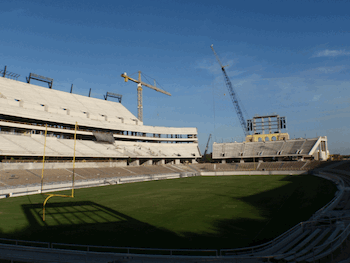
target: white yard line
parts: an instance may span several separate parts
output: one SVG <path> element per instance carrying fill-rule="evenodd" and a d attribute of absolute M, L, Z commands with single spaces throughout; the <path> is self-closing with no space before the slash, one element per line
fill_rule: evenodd
<path fill-rule="evenodd" d="M 83 178 L 86 179 L 85 177 L 81 175 L 76 173 L 75 171 L 74 174 Z M 73 174 L 73 172 L 65 168 L 64 169 L 66 170 Z"/>
<path fill-rule="evenodd" d="M 127 169 L 123 167 L 119 167 L 121 168 L 131 173 L 137 174 L 136 173 Z"/>

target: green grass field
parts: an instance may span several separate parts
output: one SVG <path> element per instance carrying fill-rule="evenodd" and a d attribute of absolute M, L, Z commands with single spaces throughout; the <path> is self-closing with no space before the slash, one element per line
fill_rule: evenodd
<path fill-rule="evenodd" d="M 167 248 L 227 248 L 242 247 L 262 243 L 282 233 L 299 222 L 307 220 L 313 213 L 333 198 L 336 188 L 331 182 L 311 175 L 301 176 L 240 176 L 198 177 L 107 186 L 76 190 L 76 198 L 53 197 L 48 201 L 46 213 L 46 221 L 42 222 L 42 204 L 45 196 L 35 195 L 4 199 L 0 200 L 0 237 L 42 241 L 98 245 Z"/>

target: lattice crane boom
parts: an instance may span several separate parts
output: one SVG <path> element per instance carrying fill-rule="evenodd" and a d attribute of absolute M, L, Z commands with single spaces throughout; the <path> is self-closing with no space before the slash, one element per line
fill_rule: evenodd
<path fill-rule="evenodd" d="M 206 155 L 209 147 L 209 144 L 212 134 L 210 134 L 208 139 L 204 154 L 203 155 L 204 159 Z"/>
<path fill-rule="evenodd" d="M 171 94 L 170 93 L 163 90 L 154 86 L 141 81 L 141 71 L 139 71 L 138 74 L 138 78 L 137 80 L 130 77 L 125 73 L 121 74 L 121 77 L 123 77 L 126 83 L 129 79 L 130 80 L 138 84 L 137 86 L 138 98 L 138 119 L 141 121 L 143 121 L 143 109 L 142 86 L 145 86 L 152 89 L 167 95 L 171 96 Z"/>
<path fill-rule="evenodd" d="M 218 62 L 219 63 L 225 79 L 225 83 L 229 92 L 232 102 L 234 106 L 240 122 L 242 128 L 245 135 L 245 136 L 249 135 L 248 131 L 247 130 L 247 126 L 246 121 L 243 115 L 243 113 L 239 104 L 239 100 L 237 95 L 229 78 L 225 70 L 225 67 L 228 65 L 224 66 L 223 66 L 218 56 L 213 47 L 213 45 L 211 45 L 211 48 Z"/>

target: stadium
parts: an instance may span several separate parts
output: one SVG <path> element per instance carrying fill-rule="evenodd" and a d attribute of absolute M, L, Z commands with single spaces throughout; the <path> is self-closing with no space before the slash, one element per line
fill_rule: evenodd
<path fill-rule="evenodd" d="M 349 213 L 349 162 L 329 162 L 327 137 L 291 139 L 282 132 L 263 134 L 256 132 L 243 142 L 213 144 L 213 163 L 199 163 L 202 156 L 198 147 L 197 128 L 147 126 L 119 102 L 103 100 L 55 90 L 50 79 L 31 73 L 26 83 L 11 79 L 5 68 L 0 79 L 0 149 L 1 165 L 0 176 L 1 219 L 0 258 L 4 262 L 264 262 L 327 262 L 344 260 L 350 228 Z M 50 83 L 48 88 L 30 84 L 30 78 Z M 261 116 L 252 120 L 254 124 Z M 280 116 L 268 116 L 272 119 Z"/>

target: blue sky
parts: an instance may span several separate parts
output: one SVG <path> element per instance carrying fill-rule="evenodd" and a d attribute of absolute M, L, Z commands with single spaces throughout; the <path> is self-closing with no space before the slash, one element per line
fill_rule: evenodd
<path fill-rule="evenodd" d="M 226 69 L 249 119 L 257 114 L 261 115 L 276 113 L 287 118 L 287 130 L 293 138 L 327 135 L 330 153 L 350 154 L 349 128 L 350 118 L 350 58 L 349 1 L 182 1 L 64 1 L 14 1 L 1 2 L 0 15 L 0 69 L 7 65 L 8 70 L 22 75 L 19 79 L 24 82 L 30 71 L 54 79 L 54 89 L 69 91 L 73 82 L 75 94 L 87 95 L 91 87 L 93 97 L 100 98 L 108 91 L 123 94 L 122 104 L 137 116 L 137 97 L 136 84 L 131 82 L 125 83 L 119 74 L 126 72 L 130 75 L 140 70 L 155 79 L 167 91 L 171 93 L 171 97 L 144 87 L 144 125 L 198 128 L 200 149 L 203 153 L 210 132 L 216 142 L 243 141 L 243 132 L 225 85 L 222 73 L 210 47 L 212 43 L 224 65 L 229 64 Z"/>

